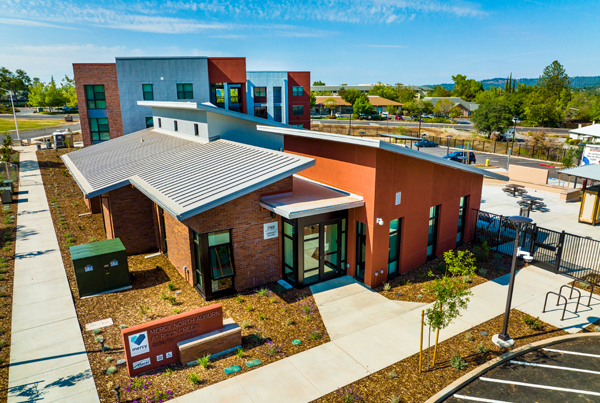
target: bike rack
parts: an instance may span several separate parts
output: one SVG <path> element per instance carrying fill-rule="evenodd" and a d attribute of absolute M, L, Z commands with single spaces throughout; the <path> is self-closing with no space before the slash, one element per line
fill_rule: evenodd
<path fill-rule="evenodd" d="M 576 307 L 575 312 L 575 314 L 577 314 L 580 301 L 581 297 L 581 293 L 580 290 L 569 285 L 564 285 L 560 287 L 559 294 L 562 295 L 562 289 L 565 287 L 571 287 L 571 292 L 569 298 L 570 300 L 571 298 L 573 290 L 574 292 L 575 290 L 578 294 L 578 298 Z M 558 304 L 558 299 L 557 301 L 557 306 Z"/>
<path fill-rule="evenodd" d="M 557 307 L 559 305 L 558 301 L 559 301 L 561 297 L 565 299 L 565 305 L 563 309 L 563 313 L 561 319 L 561 321 L 564 320 L 564 317 L 568 301 L 567 300 L 566 296 L 562 296 L 561 294 L 554 292 L 551 291 L 546 294 L 544 306 L 543 311 L 544 314 L 546 311 L 546 306 L 548 297 L 550 294 L 557 295 L 558 299 L 557 303 Z"/>
<path fill-rule="evenodd" d="M 578 289 L 574 288 L 576 282 L 578 281 L 586 284 L 591 287 L 590 293 L 587 306 L 590 307 L 591 303 L 592 296 L 594 288 L 594 285 L 585 280 L 574 280 L 571 286 L 571 292 L 569 298 L 569 300 L 572 296 L 572 294 L 573 290 L 577 290 Z"/>

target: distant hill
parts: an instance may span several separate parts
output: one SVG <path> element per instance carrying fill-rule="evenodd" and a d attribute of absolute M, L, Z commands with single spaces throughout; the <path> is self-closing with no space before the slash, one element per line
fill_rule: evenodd
<path fill-rule="evenodd" d="M 596 88 L 600 87 L 600 76 L 577 76 L 575 77 L 571 77 L 571 86 L 574 88 Z M 486 90 L 493 86 L 496 87 L 504 88 L 506 78 L 495 78 L 491 79 L 480 80 Z M 528 85 L 535 85 L 537 78 L 523 78 L 521 79 L 517 79 L 518 83 L 524 83 Z M 454 87 L 454 83 L 445 83 L 443 84 L 425 85 L 429 87 L 441 86 L 450 91 Z"/>

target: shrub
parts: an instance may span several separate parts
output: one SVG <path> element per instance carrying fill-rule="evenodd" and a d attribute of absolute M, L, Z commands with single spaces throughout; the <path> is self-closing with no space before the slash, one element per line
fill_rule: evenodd
<path fill-rule="evenodd" d="M 240 326 L 244 329 L 249 328 L 247 327 L 251 326 L 251 322 L 246 320 L 241 322 Z"/>
<path fill-rule="evenodd" d="M 398 375 L 396 371 L 394 370 L 393 370 L 387 374 L 387 377 L 390 379 L 394 379 L 398 378 Z"/>
<path fill-rule="evenodd" d="M 245 352 L 243 348 L 238 348 L 236 353 L 237 357 L 241 359 L 244 358 L 244 354 Z"/>
<path fill-rule="evenodd" d="M 235 298 L 235 301 L 239 303 L 241 303 L 245 300 L 241 297 L 242 296 L 238 294 Z"/>
<path fill-rule="evenodd" d="M 173 308 L 173 313 L 175 314 L 179 314 L 181 312 L 180 309 L 175 308 L 174 310 Z"/>
<path fill-rule="evenodd" d="M 6 341 L 4 340 L 0 340 L 0 348 L 4 348 L 6 345 Z"/>
<path fill-rule="evenodd" d="M 107 357 L 104 359 L 108 362 L 111 362 L 115 359 L 112 357 Z"/>
<path fill-rule="evenodd" d="M 127 328 L 127 326 L 123 324 L 119 325 L 120 330 L 121 329 L 123 329 Z"/>
<path fill-rule="evenodd" d="M 535 318 L 527 315 L 523 317 L 523 319 L 524 323 L 531 329 L 536 331 L 541 330 L 542 330 L 543 327 L 543 323 L 539 320 L 539 317 Z"/>
<path fill-rule="evenodd" d="M 106 374 L 109 375 L 113 374 L 117 372 L 117 368 L 114 366 L 109 367 L 106 371 Z"/>
<path fill-rule="evenodd" d="M 478 271 L 479 274 L 484 277 L 487 275 L 487 270 L 484 268 L 479 268 Z"/>
<path fill-rule="evenodd" d="M 294 323 L 292 319 L 291 318 L 287 318 L 285 322 L 286 326 L 287 324 L 288 326 L 293 324 Z"/>
<path fill-rule="evenodd" d="M 465 335 L 465 340 L 469 341 L 473 341 L 474 340 L 474 336 L 469 332 L 468 331 Z"/>
<path fill-rule="evenodd" d="M 388 291 L 392 288 L 391 287 L 390 283 L 384 283 L 383 288 L 384 291 Z"/>
<path fill-rule="evenodd" d="M 190 373 L 188 376 L 189 381 L 194 385 L 200 384 L 201 380 L 200 376 L 195 373 Z"/>
<path fill-rule="evenodd" d="M 269 300 L 271 303 L 275 303 L 278 301 L 274 298 L 270 298 Z"/>
<path fill-rule="evenodd" d="M 284 314 L 285 313 L 287 312 L 287 308 L 283 307 L 280 309 L 280 313 Z"/>
<path fill-rule="evenodd" d="M 600 326 L 597 326 L 597 325 L 593 327 L 593 330 L 597 332 L 600 332 Z"/>
<path fill-rule="evenodd" d="M 94 338 L 95 342 L 99 343 L 104 342 L 104 338 L 101 336 L 96 337 L 95 340 Z"/>
<path fill-rule="evenodd" d="M 161 299 L 163 300 L 167 300 L 168 298 L 167 294 L 163 292 L 162 294 L 161 292 Z"/>
<path fill-rule="evenodd" d="M 200 358 L 197 359 L 198 365 L 199 365 L 206 369 L 210 366 L 210 354 L 206 354 Z"/>
<path fill-rule="evenodd" d="M 480 343 L 477 347 L 477 351 L 480 353 L 486 353 L 488 352 L 488 348 L 482 343 Z"/>
<path fill-rule="evenodd" d="M 256 342 L 262 342 L 267 339 L 266 338 L 260 331 L 256 331 L 255 333 L 251 335 L 252 340 Z"/>
<path fill-rule="evenodd" d="M 356 389 L 353 385 L 350 385 L 343 388 L 339 388 L 336 392 L 342 402 L 347 403 L 357 402 L 363 399 L 357 394 Z"/>
<path fill-rule="evenodd" d="M 263 350 L 264 354 L 272 357 L 283 356 L 282 347 L 281 345 L 276 344 L 269 340 Z"/>
<path fill-rule="evenodd" d="M 468 364 L 464 361 L 461 355 L 457 354 L 454 354 L 450 361 L 450 364 L 456 371 L 463 370 L 467 367 Z"/>
<path fill-rule="evenodd" d="M 266 288 L 259 288 L 261 289 L 257 290 L 256 294 L 261 297 L 268 296 L 269 292 L 270 291 Z"/>
<path fill-rule="evenodd" d="M 177 300 L 175 296 L 170 296 L 169 295 L 168 300 L 171 305 L 175 305 L 177 304 Z"/>
<path fill-rule="evenodd" d="M 176 288 L 175 284 L 173 282 L 169 282 L 167 285 L 167 287 L 169 290 L 170 291 L 174 291 Z"/>
<path fill-rule="evenodd" d="M 101 333 L 102 331 L 99 329 L 95 329 L 91 332 L 95 335 L 97 335 Z"/>
<path fill-rule="evenodd" d="M 391 399 L 390 398 L 389 403 L 401 403 L 401 397 L 397 395 L 393 395 Z"/>
<path fill-rule="evenodd" d="M 323 335 L 317 330 L 313 330 L 315 331 L 310 332 L 309 336 L 311 340 L 318 340 L 322 339 Z"/>
<path fill-rule="evenodd" d="M 253 311 L 255 309 L 250 305 L 249 304 L 245 306 L 245 310 L 249 312 Z"/>

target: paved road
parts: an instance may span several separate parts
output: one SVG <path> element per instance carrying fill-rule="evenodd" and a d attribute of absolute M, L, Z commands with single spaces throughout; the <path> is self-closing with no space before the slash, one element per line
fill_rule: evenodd
<path fill-rule="evenodd" d="M 21 110 L 17 114 L 17 119 L 63 119 L 66 114 L 62 114 L 51 115 L 34 113 L 35 108 L 17 108 Z M 0 118 L 13 119 L 13 114 L 0 114 Z M 74 121 L 79 121 L 79 114 L 72 114 Z"/>
<path fill-rule="evenodd" d="M 351 124 L 367 125 L 385 127 L 387 126 L 392 127 L 404 126 L 405 127 L 417 127 L 419 126 L 418 122 L 406 121 L 398 121 L 394 120 L 371 122 L 373 121 L 359 121 L 353 120 Z M 473 130 L 474 126 L 468 119 L 459 119 L 457 124 L 431 123 L 422 123 L 421 128 L 437 128 L 450 127 L 459 130 Z M 554 133 L 568 133 L 569 129 L 540 127 L 521 127 L 517 126 L 517 133 L 526 133 L 529 131 L 544 131 Z M 348 125 L 350 121 L 346 120 L 311 119 L 311 124 L 338 125 Z"/>

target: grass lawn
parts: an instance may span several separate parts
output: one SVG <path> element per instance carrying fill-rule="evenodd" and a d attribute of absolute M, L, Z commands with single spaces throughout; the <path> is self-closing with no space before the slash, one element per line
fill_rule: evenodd
<path fill-rule="evenodd" d="M 32 130 L 40 128 L 57 126 L 65 124 L 64 120 L 60 119 L 17 119 L 20 132 L 21 131 L 25 131 Z M 4 133 L 11 130 L 15 130 L 15 125 L 13 119 L 6 119 L 2 118 L 0 121 L 0 134 Z"/>

